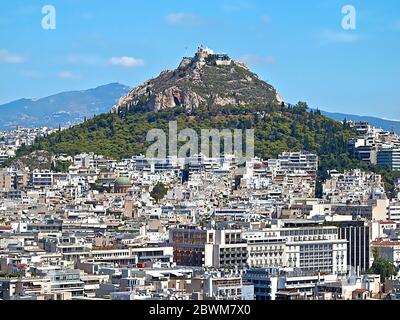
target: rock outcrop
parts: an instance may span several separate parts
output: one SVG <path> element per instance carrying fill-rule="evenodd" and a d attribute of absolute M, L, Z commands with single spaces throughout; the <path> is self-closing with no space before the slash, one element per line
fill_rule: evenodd
<path fill-rule="evenodd" d="M 230 105 L 263 104 L 275 101 L 279 103 L 281 99 L 274 87 L 261 80 L 243 64 L 235 61 L 225 54 L 215 54 L 212 50 L 200 47 L 193 58 L 184 57 L 177 69 L 164 71 L 158 76 L 131 90 L 127 95 L 122 97 L 117 105 L 112 108 L 114 112 L 126 108 L 130 110 L 139 107 L 154 111 L 181 106 L 189 111 L 202 106 L 219 107 Z"/>

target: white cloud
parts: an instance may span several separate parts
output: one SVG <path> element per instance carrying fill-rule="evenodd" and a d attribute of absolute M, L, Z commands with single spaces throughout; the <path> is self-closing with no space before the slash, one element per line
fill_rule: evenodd
<path fill-rule="evenodd" d="M 112 57 L 108 59 L 103 59 L 95 56 L 79 55 L 70 55 L 64 58 L 66 62 L 72 64 L 86 65 L 97 66 L 105 66 L 109 65 L 122 67 L 127 68 L 139 67 L 144 65 L 144 60 L 128 56 Z"/>
<path fill-rule="evenodd" d="M 239 58 L 238 57 L 238 61 L 243 62 L 247 64 L 267 64 L 271 65 L 272 64 L 276 64 L 276 60 L 274 57 L 270 56 L 251 55 L 247 55 Z"/>
<path fill-rule="evenodd" d="M 182 13 L 173 13 L 166 16 L 165 19 L 166 23 L 170 25 L 177 25 L 192 26 L 196 26 L 202 24 L 202 18 L 198 16 L 191 13 L 184 13 L 180 12 Z"/>
<path fill-rule="evenodd" d="M 0 49 L 0 62 L 12 64 L 20 64 L 25 62 L 26 60 L 26 58 L 20 55 L 13 53 L 12 53 L 5 49 Z"/>
<path fill-rule="evenodd" d="M 356 42 L 360 40 L 361 36 L 353 31 L 336 31 L 326 30 L 321 33 L 320 37 L 321 41 L 322 44 L 331 43 L 352 43 Z"/>
<path fill-rule="evenodd" d="M 74 73 L 70 71 L 62 71 L 58 73 L 58 77 L 61 79 L 72 80 L 81 78 L 80 77 L 79 75 Z"/>
<path fill-rule="evenodd" d="M 139 67 L 144 65 L 144 60 L 131 57 L 124 56 L 122 57 L 113 57 L 109 59 L 109 63 L 112 65 L 117 66 L 128 68 Z"/>

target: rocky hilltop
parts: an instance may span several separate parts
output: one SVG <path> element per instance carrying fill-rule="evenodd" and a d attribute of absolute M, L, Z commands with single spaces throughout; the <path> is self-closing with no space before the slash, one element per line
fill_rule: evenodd
<path fill-rule="evenodd" d="M 118 104 L 113 107 L 114 112 L 125 108 L 132 109 L 136 107 L 144 108 L 149 111 L 154 111 L 181 106 L 190 111 L 201 106 L 213 107 L 218 106 L 258 104 L 265 104 L 275 101 L 279 103 L 281 99 L 274 87 L 261 80 L 242 63 L 235 61 L 225 54 L 215 54 L 211 49 L 200 47 L 194 57 L 184 57 L 177 69 L 164 71 L 156 78 L 152 79 L 133 89 L 125 96 L 120 99 Z"/>

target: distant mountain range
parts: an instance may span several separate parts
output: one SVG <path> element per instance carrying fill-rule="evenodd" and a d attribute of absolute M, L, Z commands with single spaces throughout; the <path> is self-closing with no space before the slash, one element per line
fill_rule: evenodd
<path fill-rule="evenodd" d="M 128 93 L 130 88 L 124 85 L 117 83 L 112 83 L 88 90 L 64 92 L 40 99 L 21 99 L 6 104 L 0 105 L 0 130 L 13 130 L 16 126 L 29 127 L 44 127 L 42 126 L 52 127 L 65 126 L 80 123 L 84 120 L 84 117 L 88 117 L 110 111 L 113 105 L 117 103 L 120 97 Z"/>
<path fill-rule="evenodd" d="M 66 126 L 81 123 L 85 117 L 89 117 L 110 111 L 112 106 L 118 104 L 119 98 L 126 99 L 126 95 L 132 94 L 135 90 L 130 91 L 129 87 L 125 85 L 117 83 L 111 83 L 93 89 L 78 91 L 74 91 L 64 92 L 40 99 L 21 99 L 6 104 L 0 105 L 0 130 L 13 130 L 16 126 L 29 127 L 41 127 L 45 126 L 50 127 Z M 400 134 L 400 121 L 388 120 L 376 117 L 321 111 L 322 114 L 330 118 L 340 121 L 346 120 L 359 121 L 366 121 L 375 126 L 384 130 L 396 132 Z M 169 99 L 161 99 L 165 101 Z"/>
<path fill-rule="evenodd" d="M 382 119 L 382 118 L 367 116 L 362 116 L 350 114 L 337 113 L 333 113 L 324 111 L 321 111 L 322 114 L 328 117 L 339 121 L 343 121 L 344 119 L 354 121 L 365 121 L 378 128 L 381 128 L 387 131 L 395 132 L 399 134 L 400 134 L 400 121 Z"/>

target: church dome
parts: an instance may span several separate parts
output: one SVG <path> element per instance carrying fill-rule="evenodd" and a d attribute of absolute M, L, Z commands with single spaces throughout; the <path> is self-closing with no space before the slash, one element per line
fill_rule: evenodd
<path fill-rule="evenodd" d="M 115 180 L 115 186 L 123 187 L 124 186 L 131 186 L 131 182 L 129 178 L 127 177 L 120 177 Z"/>

